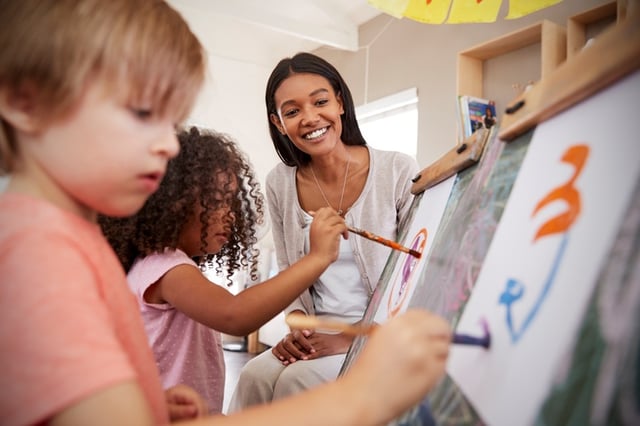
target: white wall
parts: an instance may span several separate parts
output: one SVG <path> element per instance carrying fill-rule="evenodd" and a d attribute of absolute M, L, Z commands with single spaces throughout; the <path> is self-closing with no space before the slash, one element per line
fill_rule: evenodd
<path fill-rule="evenodd" d="M 267 173 L 279 160 L 269 137 L 264 96 L 265 87 L 271 69 L 260 65 L 240 62 L 229 58 L 209 56 L 209 72 L 205 86 L 187 123 L 211 128 L 231 135 L 248 155 L 255 169 L 262 186 Z"/>

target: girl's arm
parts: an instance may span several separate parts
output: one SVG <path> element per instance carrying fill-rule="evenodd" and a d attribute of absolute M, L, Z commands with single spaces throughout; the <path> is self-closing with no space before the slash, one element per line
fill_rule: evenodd
<path fill-rule="evenodd" d="M 284 309 L 303 291 L 308 288 L 337 257 L 340 238 L 347 233 L 344 220 L 331 209 L 325 208 L 318 211 L 311 226 L 311 245 L 309 254 L 274 277 L 234 295 L 222 287 L 212 283 L 203 275 L 199 269 L 189 265 L 180 265 L 167 272 L 159 281 L 148 289 L 193 319 L 209 327 L 228 334 L 241 336 L 249 334 L 264 324 Z"/>

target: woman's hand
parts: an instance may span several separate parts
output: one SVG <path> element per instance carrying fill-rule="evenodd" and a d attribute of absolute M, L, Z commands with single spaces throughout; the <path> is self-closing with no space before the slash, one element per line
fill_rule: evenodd
<path fill-rule="evenodd" d="M 305 360 L 310 358 L 308 357 L 316 351 L 306 337 L 313 334 L 313 330 L 304 329 L 306 330 L 295 330 L 288 334 L 272 348 L 272 354 L 281 361 L 285 366 L 298 360 Z"/>
<path fill-rule="evenodd" d="M 342 333 L 335 334 L 317 333 L 313 330 L 307 329 L 302 330 L 296 330 L 288 334 L 276 345 L 272 349 L 272 353 L 286 365 L 301 360 L 309 360 L 332 355 L 346 353 L 351 345 L 353 338 Z"/>

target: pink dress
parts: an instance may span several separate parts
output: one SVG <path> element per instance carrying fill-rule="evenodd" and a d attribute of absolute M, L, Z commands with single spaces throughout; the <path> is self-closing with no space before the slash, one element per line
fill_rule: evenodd
<path fill-rule="evenodd" d="M 181 250 L 167 250 L 161 254 L 155 254 L 136 260 L 127 277 L 130 287 L 136 296 L 144 322 L 146 333 L 157 363 L 164 387 L 180 384 L 189 385 L 199 392 L 206 400 L 211 413 L 220 413 L 222 409 L 225 379 L 225 365 L 220 333 L 192 319 L 168 303 L 160 304 L 147 303 L 143 298 L 146 289 L 174 267 L 185 264 L 199 267 Z"/>

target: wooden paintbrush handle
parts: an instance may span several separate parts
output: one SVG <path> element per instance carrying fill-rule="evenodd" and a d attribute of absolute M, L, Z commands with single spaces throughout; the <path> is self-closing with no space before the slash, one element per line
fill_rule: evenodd
<path fill-rule="evenodd" d="M 298 329 L 314 329 L 338 331 L 346 334 L 355 336 L 356 335 L 369 334 L 375 327 L 375 325 L 369 325 L 349 324 L 338 321 L 322 320 L 317 317 L 296 313 L 291 313 L 286 318 L 286 322 L 291 328 Z"/>

